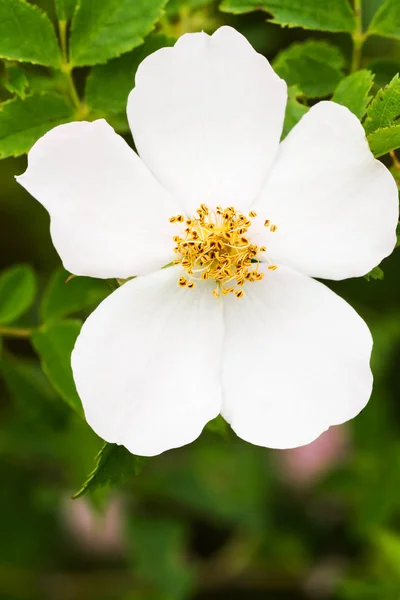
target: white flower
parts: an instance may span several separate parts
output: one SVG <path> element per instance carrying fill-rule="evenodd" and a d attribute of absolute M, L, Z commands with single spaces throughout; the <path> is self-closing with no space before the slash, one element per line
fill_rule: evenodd
<path fill-rule="evenodd" d="M 173 48 L 164 48 L 147 57 L 140 66 L 126 110 L 140 158 L 104 120 L 66 124 L 49 131 L 30 151 L 28 170 L 17 180 L 50 211 L 52 238 L 67 270 L 76 274 L 103 278 L 136 276 L 107 298 L 85 322 L 72 355 L 73 373 L 89 424 L 105 440 L 126 446 L 132 453 L 149 456 L 192 442 L 210 419 L 222 414 L 240 438 L 265 447 L 288 448 L 310 443 L 330 426 L 352 419 L 367 403 L 373 385 L 369 364 L 372 341 L 367 325 L 348 304 L 312 277 L 339 279 L 364 275 L 393 250 L 398 213 L 397 188 L 389 171 L 370 153 L 361 124 L 348 109 L 328 101 L 315 105 L 279 146 L 286 103 L 286 85 L 274 72 L 266 59 L 254 51 L 245 38 L 231 28 L 223 27 L 210 37 L 203 33 L 184 35 Z"/>

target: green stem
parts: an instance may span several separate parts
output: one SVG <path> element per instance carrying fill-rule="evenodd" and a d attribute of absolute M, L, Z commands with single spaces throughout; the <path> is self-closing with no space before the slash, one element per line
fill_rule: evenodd
<path fill-rule="evenodd" d="M 4 327 L 0 326 L 0 336 L 19 338 L 30 338 L 32 334 L 32 330 L 30 329 L 16 328 L 8 327 Z"/>
<path fill-rule="evenodd" d="M 72 74 L 72 67 L 69 61 L 67 37 L 67 21 L 63 20 L 58 21 L 59 29 L 59 33 L 62 58 L 61 70 L 65 77 L 67 91 L 69 98 L 76 109 L 76 117 L 78 120 L 84 118 L 86 114 L 86 108 L 82 103 L 78 94 Z"/>
<path fill-rule="evenodd" d="M 400 160 L 398 159 L 396 154 L 395 151 L 392 151 L 389 153 L 392 159 L 393 163 L 396 168 L 400 170 Z"/>
<path fill-rule="evenodd" d="M 353 44 L 353 48 L 351 66 L 351 72 L 354 73 L 359 69 L 361 61 L 363 45 L 367 37 L 367 33 L 363 33 L 362 22 L 362 0 L 354 0 L 355 28 L 352 34 Z"/>

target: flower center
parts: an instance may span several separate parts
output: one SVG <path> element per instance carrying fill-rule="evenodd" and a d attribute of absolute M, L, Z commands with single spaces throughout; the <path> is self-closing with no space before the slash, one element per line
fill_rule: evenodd
<path fill-rule="evenodd" d="M 267 251 L 266 247 L 252 244 L 248 236 L 248 231 L 251 226 L 251 220 L 257 216 L 253 210 L 249 212 L 248 217 L 238 211 L 232 206 L 224 209 L 218 206 L 215 210 L 209 209 L 204 203 L 197 210 L 197 216 L 186 218 L 182 215 L 177 215 L 170 218 L 170 223 L 181 223 L 187 225 L 182 234 L 174 236 L 173 240 L 176 244 L 174 252 L 179 256 L 174 260 L 174 264 L 181 264 L 187 276 L 180 277 L 178 284 L 182 287 L 193 288 L 197 280 L 213 280 L 217 283 L 212 293 L 217 298 L 232 292 L 240 299 L 244 294 L 242 287 L 246 281 L 253 282 L 263 279 L 264 273 L 259 271 L 259 254 Z M 267 220 L 263 223 L 272 233 L 278 228 Z M 275 270 L 278 266 L 269 264 L 268 269 Z"/>

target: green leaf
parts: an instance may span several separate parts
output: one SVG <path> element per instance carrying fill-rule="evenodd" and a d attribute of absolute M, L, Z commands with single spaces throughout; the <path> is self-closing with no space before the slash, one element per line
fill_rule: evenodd
<path fill-rule="evenodd" d="M 385 37 L 400 39 L 400 4 L 399 0 L 386 0 L 377 12 L 371 22 L 368 30 L 368 34 L 374 34 Z"/>
<path fill-rule="evenodd" d="M 128 95 L 134 86 L 135 75 L 139 65 L 145 57 L 159 49 L 166 46 L 171 46 L 175 43 L 173 39 L 163 35 L 154 35 L 149 37 L 143 45 L 131 52 L 110 61 L 107 64 L 95 66 L 88 77 L 86 91 L 86 102 L 92 109 L 107 113 L 118 113 L 126 110 L 127 100 Z"/>
<path fill-rule="evenodd" d="M 339 49 L 328 42 L 309 40 L 302 43 L 296 43 L 279 53 L 273 64 L 275 70 L 279 76 L 286 80 L 289 86 L 297 85 L 302 92 L 307 96 L 311 98 L 326 96 L 332 92 L 338 84 L 343 75 L 344 58 Z"/>
<path fill-rule="evenodd" d="M 384 560 L 386 564 L 391 570 L 400 580 L 400 536 L 394 532 L 383 530 L 379 530 L 377 531 L 373 531 L 370 536 L 372 544 L 377 548 L 380 557 Z"/>
<path fill-rule="evenodd" d="M 163 593 L 160 597 L 169 600 L 183 600 L 188 598 L 193 582 L 194 572 L 186 557 L 187 532 L 183 523 L 177 519 L 140 515 L 136 515 L 128 520 L 127 534 L 128 556 L 132 554 L 132 561 L 139 576 Z M 156 563 L 157 569 L 153 568 Z"/>
<path fill-rule="evenodd" d="M 249 12 L 256 10 L 263 10 L 273 15 L 271 22 L 284 26 L 335 32 L 339 31 L 352 32 L 355 27 L 354 15 L 349 3 L 347 0 L 331 0 L 327 1 L 323 0 L 224 0 L 220 6 L 221 11 L 237 14 Z"/>
<path fill-rule="evenodd" d="M 12 64 L 6 65 L 6 79 L 4 83 L 5 88 L 11 93 L 15 94 L 23 99 L 27 96 L 27 89 L 29 85 L 27 78 L 25 74 L 18 66 Z"/>
<path fill-rule="evenodd" d="M 18 97 L 0 104 L 0 158 L 5 158 L 11 156 L 18 156 L 28 152 L 35 142 L 48 131 L 52 128 L 73 119 L 73 110 L 60 95 L 39 92 L 22 99 Z"/>
<path fill-rule="evenodd" d="M 214 433 L 226 439 L 229 435 L 230 429 L 228 424 L 222 416 L 219 415 L 213 419 L 206 424 L 205 429 L 210 432 Z"/>
<path fill-rule="evenodd" d="M 379 129 L 368 135 L 368 140 L 371 150 L 375 157 L 379 157 L 387 153 L 400 148 L 400 124 L 393 126 Z"/>
<path fill-rule="evenodd" d="M 169 0 L 166 7 L 166 13 L 168 17 L 174 17 L 178 16 L 181 11 L 186 10 L 192 11 L 200 9 L 208 5 L 212 4 L 213 0 Z"/>
<path fill-rule="evenodd" d="M 72 373 L 71 362 L 71 354 L 77 337 L 81 328 L 81 322 L 76 320 L 66 320 L 43 325 L 39 330 L 35 331 L 32 337 L 32 342 L 35 349 L 39 355 L 41 360 L 41 364 L 44 372 L 55 389 L 66 402 L 82 417 L 83 413 L 81 402 L 77 393 Z"/>
<path fill-rule="evenodd" d="M 108 486 L 110 487 L 119 486 L 125 483 L 132 477 L 139 474 L 145 461 L 145 457 L 136 456 L 132 454 L 123 446 L 112 444 L 105 442 L 102 448 L 96 458 L 96 465 L 94 469 L 90 474 L 80 490 L 72 497 L 75 499 L 89 492 L 92 492 L 102 487 Z"/>
<path fill-rule="evenodd" d="M 384 278 L 384 273 L 380 267 L 374 267 L 370 272 L 365 275 L 363 277 L 369 281 L 371 280 L 383 280 Z"/>
<path fill-rule="evenodd" d="M 367 115 L 364 125 L 367 135 L 381 128 L 386 128 L 393 124 L 400 116 L 400 80 L 397 74 L 386 87 L 378 91 L 378 92 L 368 108 Z"/>
<path fill-rule="evenodd" d="M 67 21 L 71 19 L 74 13 L 75 8 L 78 0 L 55 0 L 55 4 L 56 12 L 57 16 L 60 21 Z"/>
<path fill-rule="evenodd" d="M 75 66 L 85 66 L 99 64 L 129 51 L 143 43 L 144 37 L 150 33 L 163 12 L 167 0 L 103 0 L 99 3 L 92 0 L 80 0 L 72 22 L 72 28 L 70 42 L 70 55 L 71 63 Z"/>
<path fill-rule="evenodd" d="M 56 428 L 61 426 L 63 422 L 63 416 L 57 396 L 39 366 L 37 362 L 30 362 L 7 358 L 3 358 L 0 364 L 1 372 L 7 388 L 15 400 L 18 407 L 29 419 L 33 419 L 37 425 L 43 428 L 54 427 Z"/>
<path fill-rule="evenodd" d="M 104 281 L 85 277 L 75 277 L 67 282 L 69 274 L 65 269 L 60 268 L 56 270 L 44 292 L 41 303 L 40 312 L 43 322 L 58 320 L 84 309 L 96 305 L 104 299 L 111 292 Z"/>
<path fill-rule="evenodd" d="M 374 82 L 377 86 L 382 87 L 388 85 L 395 75 L 400 72 L 400 60 L 397 61 L 392 59 L 375 59 L 367 63 L 367 67 L 375 76 Z"/>
<path fill-rule="evenodd" d="M 332 98 L 333 101 L 347 107 L 361 120 L 365 114 L 368 105 L 372 97 L 369 93 L 373 84 L 374 76 L 370 71 L 363 69 L 348 76 L 341 81 L 336 89 Z"/>
<path fill-rule="evenodd" d="M 60 67 L 61 58 L 56 36 L 52 25 L 48 17 L 38 7 L 23 0 L 0 0 L 0 57 L 8 59 L 55 67 Z"/>
<path fill-rule="evenodd" d="M 292 86 L 288 88 L 288 99 L 287 103 L 283 128 L 282 138 L 286 137 L 289 132 L 300 120 L 306 113 L 309 109 L 298 101 L 297 97 L 303 95 L 297 86 Z"/>
<path fill-rule="evenodd" d="M 14 321 L 27 311 L 34 301 L 36 292 L 36 280 L 35 275 L 31 267 L 27 265 L 19 265 L 2 272 L 0 276 L 0 323 L 4 325 Z"/>

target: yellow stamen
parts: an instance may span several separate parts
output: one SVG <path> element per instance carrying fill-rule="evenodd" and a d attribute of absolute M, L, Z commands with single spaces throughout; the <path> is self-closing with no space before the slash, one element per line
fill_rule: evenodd
<path fill-rule="evenodd" d="M 183 233 L 172 236 L 175 243 L 174 251 L 178 257 L 172 262 L 182 265 L 185 271 L 190 277 L 189 282 L 183 275 L 178 282 L 179 286 L 192 289 L 196 281 L 214 280 L 218 286 L 211 291 L 216 298 L 232 293 L 238 298 L 242 298 L 244 294 L 242 287 L 245 283 L 260 281 L 265 274 L 258 271 L 259 263 L 258 254 L 267 250 L 266 246 L 258 246 L 251 243 L 248 231 L 252 224 L 249 218 L 254 219 L 258 214 L 254 211 L 250 211 L 248 217 L 241 213 L 231 206 L 225 208 L 218 206 L 215 210 L 202 203 L 194 215 L 188 218 L 178 215 L 170 217 L 170 223 L 184 223 Z M 264 225 L 272 231 L 276 231 L 277 226 L 265 219 Z M 268 270 L 275 270 L 277 265 L 269 265 Z"/>

